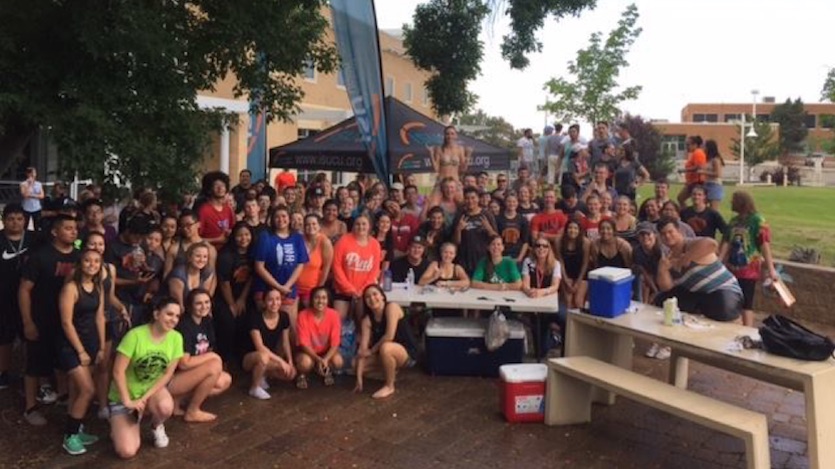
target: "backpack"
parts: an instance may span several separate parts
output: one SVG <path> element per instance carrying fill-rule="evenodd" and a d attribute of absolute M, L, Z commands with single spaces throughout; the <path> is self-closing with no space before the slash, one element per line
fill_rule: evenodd
<path fill-rule="evenodd" d="M 786 357 L 804 360 L 817 361 L 827 360 L 835 351 L 835 343 L 829 338 L 818 334 L 793 321 L 782 315 L 771 315 L 764 322 L 759 331 L 762 341 L 763 347 L 767 352 Z"/>

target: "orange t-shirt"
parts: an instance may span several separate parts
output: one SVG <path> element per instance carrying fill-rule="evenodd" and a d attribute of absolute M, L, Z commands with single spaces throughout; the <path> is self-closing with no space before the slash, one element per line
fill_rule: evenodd
<path fill-rule="evenodd" d="M 685 179 L 687 184 L 700 184 L 704 182 L 705 175 L 697 172 L 696 171 L 705 167 L 707 162 L 706 154 L 702 149 L 698 148 L 689 155 L 689 157 L 685 164 Z"/>
<path fill-rule="evenodd" d="M 309 260 L 304 266 L 296 282 L 297 287 L 300 293 L 305 293 L 309 292 L 319 284 L 323 264 L 322 249 L 322 243 L 326 236 L 320 232 L 316 246 L 313 251 L 308 253 Z"/>
<path fill-rule="evenodd" d="M 359 245 L 354 234 L 349 233 L 341 237 L 334 248 L 334 263 L 332 268 L 334 276 L 334 289 L 337 294 L 348 295 L 360 295 L 366 286 L 377 283 L 382 259 L 382 252 L 380 244 L 377 240 L 369 236 L 366 246 Z"/>
<path fill-rule="evenodd" d="M 330 348 L 340 346 L 341 336 L 341 322 L 339 314 L 335 309 L 330 308 L 326 308 L 322 320 L 318 322 L 313 310 L 309 308 L 299 312 L 297 323 L 297 345 L 310 347 L 317 355 L 324 355 Z"/>

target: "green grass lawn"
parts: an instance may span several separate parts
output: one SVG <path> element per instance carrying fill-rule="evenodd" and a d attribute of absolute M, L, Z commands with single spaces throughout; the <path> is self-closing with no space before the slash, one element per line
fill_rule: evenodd
<path fill-rule="evenodd" d="M 747 187 L 743 189 L 753 195 L 758 210 L 766 219 L 772 230 L 772 244 L 776 258 L 787 259 L 793 247 L 798 246 L 818 249 L 822 254 L 822 264 L 835 266 L 835 188 L 762 186 L 764 187 Z M 726 185 L 724 198 L 721 211 L 726 220 L 733 216 L 730 207 L 731 194 L 739 188 Z M 647 186 L 640 189 L 641 201 L 652 195 L 653 187 Z M 673 200 L 680 189 L 681 185 L 673 185 L 670 192 Z"/>

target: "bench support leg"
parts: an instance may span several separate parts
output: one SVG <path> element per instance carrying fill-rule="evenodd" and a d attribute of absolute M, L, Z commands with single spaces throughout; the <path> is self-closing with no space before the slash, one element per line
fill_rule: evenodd
<path fill-rule="evenodd" d="M 609 332 L 572 319 L 572 315 L 569 315 L 566 333 L 565 356 L 588 356 L 620 367 L 628 370 L 632 370 L 633 340 L 631 336 Z M 616 395 L 603 389 L 595 388 L 592 395 L 593 402 L 609 405 L 614 405 Z"/>
<path fill-rule="evenodd" d="M 746 451 L 746 464 L 748 469 L 753 469 L 770 468 L 770 455 L 767 422 L 764 415 L 761 424 L 761 430 L 755 434 L 748 434 L 743 439 L 745 443 Z"/>
<path fill-rule="evenodd" d="M 550 426 L 583 423 L 589 422 L 591 418 L 591 406 L 592 386 L 584 381 L 559 373 L 549 368 L 546 392 L 545 423 Z"/>
<path fill-rule="evenodd" d="M 832 391 L 835 387 L 835 372 L 830 372 L 808 379 L 804 387 L 808 436 L 808 451 L 810 467 L 814 469 L 831 468 L 835 467 L 835 429 L 835 405 L 832 400 Z"/>

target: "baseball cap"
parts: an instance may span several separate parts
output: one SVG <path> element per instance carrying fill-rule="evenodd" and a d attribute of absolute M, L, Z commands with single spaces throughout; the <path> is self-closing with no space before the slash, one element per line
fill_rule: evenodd
<path fill-rule="evenodd" d="M 396 182 L 391 184 L 390 188 L 393 190 L 403 191 L 404 190 L 404 186 L 402 183 Z"/>
<path fill-rule="evenodd" d="M 657 234 L 657 230 L 655 224 L 651 222 L 646 221 L 640 222 L 637 226 L 636 231 L 638 234 L 643 233 L 650 233 Z"/>
<path fill-rule="evenodd" d="M 426 240 L 422 237 L 418 235 L 417 235 L 412 238 L 410 245 L 413 244 L 420 244 L 420 245 L 425 247 L 427 243 L 426 244 Z"/>

